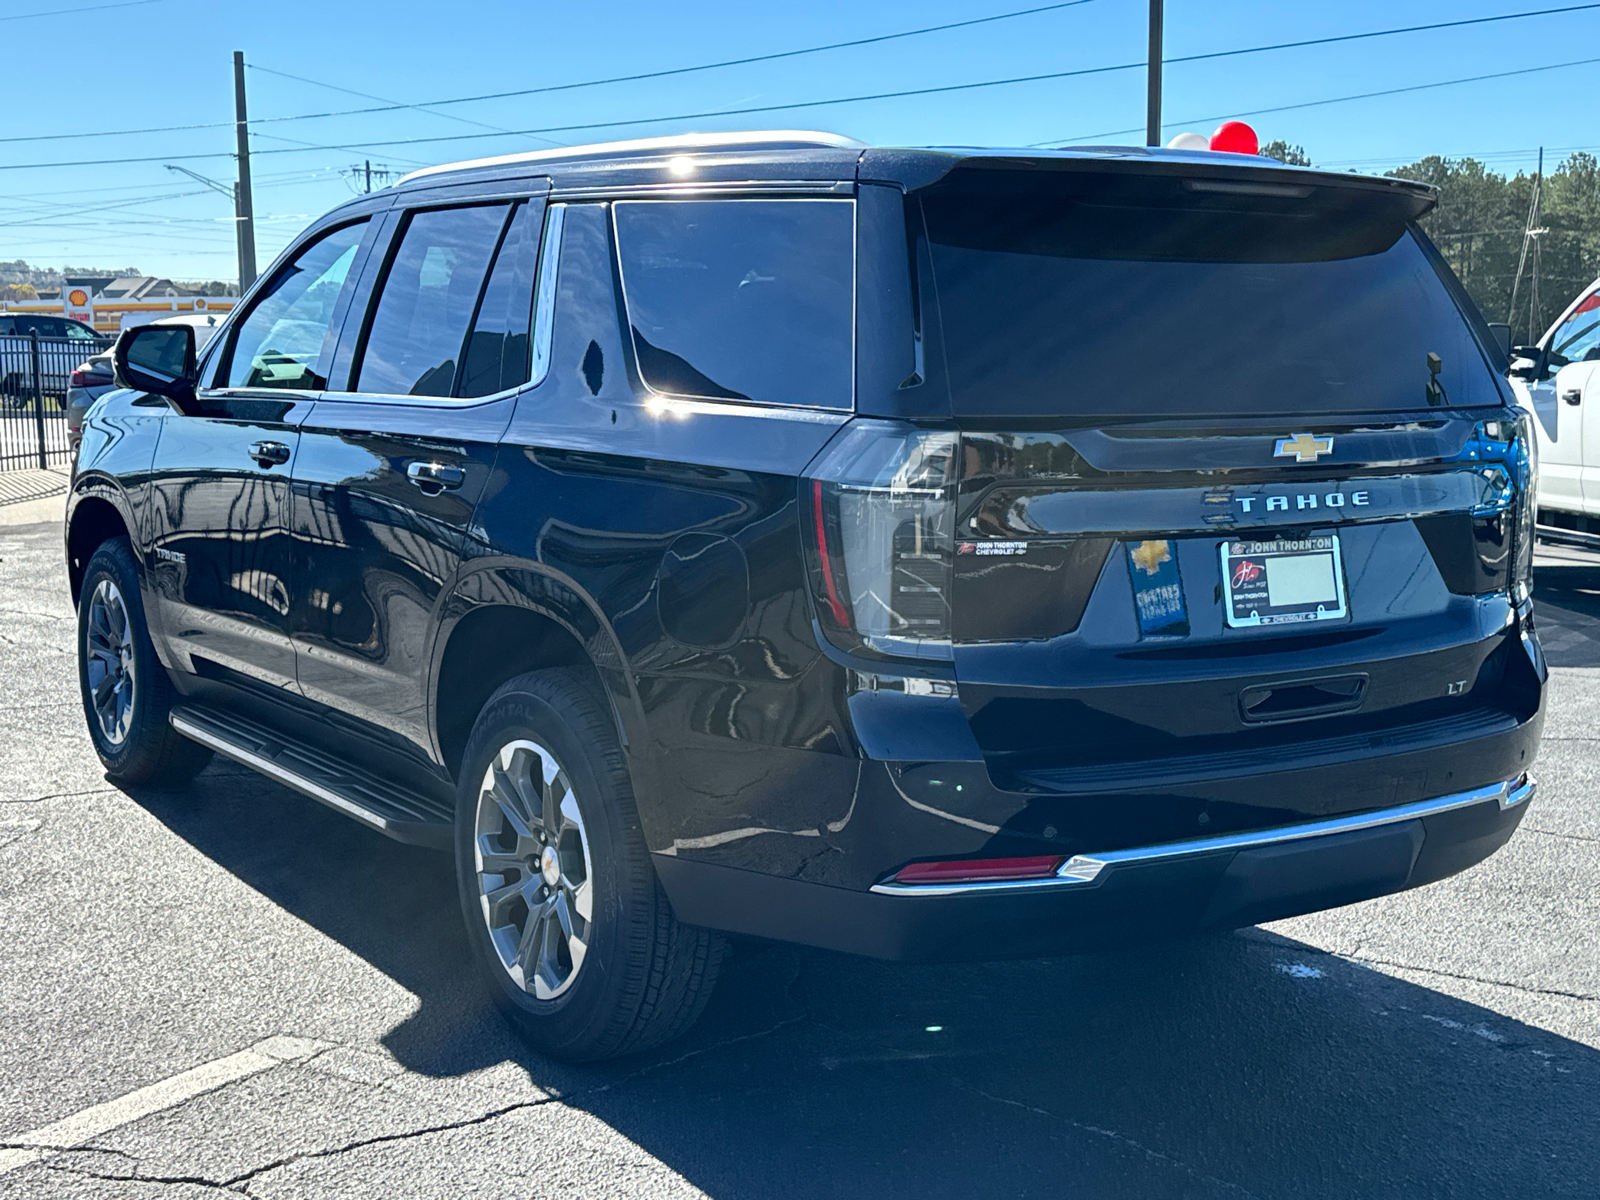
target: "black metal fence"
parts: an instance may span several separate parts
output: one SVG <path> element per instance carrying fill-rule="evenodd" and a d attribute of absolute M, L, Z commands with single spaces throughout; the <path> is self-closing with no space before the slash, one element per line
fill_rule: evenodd
<path fill-rule="evenodd" d="M 29 336 L 0 336 L 0 471 L 70 464 L 71 453 L 66 408 L 70 376 L 85 360 L 111 347 L 113 338 L 95 340 Z"/>

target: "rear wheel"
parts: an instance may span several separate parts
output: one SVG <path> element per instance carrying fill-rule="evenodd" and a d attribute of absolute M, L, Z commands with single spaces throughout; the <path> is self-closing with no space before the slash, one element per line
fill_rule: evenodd
<path fill-rule="evenodd" d="M 598 1060 L 643 1050 L 680 1034 L 697 1018 L 712 990 L 723 947 L 718 935 L 678 923 L 655 877 L 639 824 L 627 768 L 604 705 L 581 672 L 564 668 L 525 674 L 505 684 L 490 698 L 474 727 L 463 762 L 456 812 L 457 867 L 462 907 L 475 957 L 499 1006 L 524 1036 L 544 1053 L 570 1060 Z"/>
<path fill-rule="evenodd" d="M 94 552 L 86 568 L 79 599 L 78 632 L 80 691 L 92 741 L 109 778 L 121 784 L 157 783 L 177 785 L 187 782 L 209 761 L 212 752 L 174 732 L 167 721 L 175 693 L 149 639 L 133 552 L 126 536 L 107 540 Z"/>

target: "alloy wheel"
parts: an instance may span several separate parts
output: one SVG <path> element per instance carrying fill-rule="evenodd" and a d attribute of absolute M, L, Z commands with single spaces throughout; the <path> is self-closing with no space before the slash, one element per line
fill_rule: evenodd
<path fill-rule="evenodd" d="M 542 1000 L 555 999 L 572 986 L 587 952 L 593 921 L 592 869 L 585 825 L 566 773 L 550 750 L 530 740 L 515 740 L 502 747 L 490 761 L 480 788 L 474 833 L 474 860 L 482 915 L 502 966 L 516 986 Z"/>
<path fill-rule="evenodd" d="M 132 624 L 124 598 L 113 579 L 100 579 L 91 596 L 85 635 L 86 675 L 90 699 L 101 734 L 109 745 L 120 746 L 127 738 L 134 714 L 135 652 Z"/>

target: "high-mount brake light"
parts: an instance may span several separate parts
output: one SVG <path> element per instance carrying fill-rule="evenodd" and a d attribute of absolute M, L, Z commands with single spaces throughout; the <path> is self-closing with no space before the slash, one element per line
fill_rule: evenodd
<path fill-rule="evenodd" d="M 1214 151 L 1242 154 L 1254 156 L 1259 154 L 1259 141 L 1255 130 L 1246 123 L 1234 120 L 1225 122 L 1214 131 L 1209 142 L 1209 148 Z"/>
<path fill-rule="evenodd" d="M 949 430 L 925 429 L 893 421 L 856 420 L 839 433 L 808 472 L 801 495 L 811 582 L 820 624 L 827 639 L 846 651 L 919 659 L 950 659 L 950 599 L 954 534 L 957 433 Z"/>
<path fill-rule="evenodd" d="M 912 863 L 900 869 L 893 877 L 893 882 L 899 884 L 933 884 L 999 882 L 1025 879 L 1048 878 L 1055 875 L 1063 860 L 1061 855 L 981 860 L 954 860 Z"/>

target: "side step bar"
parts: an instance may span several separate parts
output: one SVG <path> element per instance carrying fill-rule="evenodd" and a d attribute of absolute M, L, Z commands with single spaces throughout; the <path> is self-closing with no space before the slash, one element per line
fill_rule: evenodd
<path fill-rule="evenodd" d="M 1536 527 L 1536 541 L 1557 545 L 1563 545 L 1590 550 L 1600 549 L 1600 534 L 1539 523 Z"/>
<path fill-rule="evenodd" d="M 171 726 L 180 734 L 402 842 L 446 850 L 452 845 L 453 811 L 449 801 L 392 782 L 309 748 L 289 745 L 270 728 L 234 714 L 193 706 L 174 708 L 169 717 Z"/>

